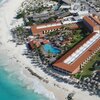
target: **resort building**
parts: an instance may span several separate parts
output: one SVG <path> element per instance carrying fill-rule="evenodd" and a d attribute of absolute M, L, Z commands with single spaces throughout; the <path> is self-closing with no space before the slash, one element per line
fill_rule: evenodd
<path fill-rule="evenodd" d="M 35 44 L 37 48 L 38 47 L 40 47 L 42 43 L 43 44 L 48 44 L 49 42 L 49 40 L 31 40 L 33 41 L 29 41 L 30 46 L 33 51 L 34 47 L 35 49 Z"/>
<path fill-rule="evenodd" d="M 92 16 L 85 16 L 83 17 L 83 21 L 87 28 L 92 32 L 100 32 L 100 20 L 99 16 L 94 15 Z"/>
<path fill-rule="evenodd" d="M 94 32 L 89 35 L 77 45 L 69 51 L 63 56 L 59 59 L 53 64 L 54 69 L 58 70 L 58 71 L 70 74 L 74 74 L 80 71 L 82 67 L 86 64 L 97 51 L 100 50 L 100 34 L 95 32 Z"/>
<path fill-rule="evenodd" d="M 87 15 L 89 15 L 89 14 L 88 10 L 84 10 L 86 11 L 81 11 L 77 12 L 77 15 L 81 17 L 82 18 Z"/>
<path fill-rule="evenodd" d="M 43 36 L 44 34 L 45 33 L 51 31 L 57 30 L 61 28 L 62 26 L 61 22 L 54 22 L 45 24 L 37 25 L 33 25 L 31 28 L 32 32 L 34 36 L 38 35 Z"/>
<path fill-rule="evenodd" d="M 48 44 L 49 42 L 49 40 L 43 39 L 37 39 L 33 36 L 29 37 L 28 38 L 28 42 L 32 50 L 35 48 L 36 45 L 37 48 L 41 46 L 41 44 Z"/>
<path fill-rule="evenodd" d="M 61 21 L 63 25 L 70 24 L 72 24 L 77 23 L 82 21 L 82 18 L 78 16 L 74 17 L 76 16 L 67 16 L 69 17 L 64 17 Z"/>

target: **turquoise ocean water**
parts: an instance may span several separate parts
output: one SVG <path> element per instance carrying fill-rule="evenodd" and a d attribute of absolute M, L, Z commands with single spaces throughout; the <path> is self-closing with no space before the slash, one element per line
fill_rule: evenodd
<path fill-rule="evenodd" d="M 11 73 L 6 71 L 5 70 L 4 68 L 9 65 L 11 66 L 12 65 L 8 64 L 8 60 L 7 59 L 9 58 L 7 58 L 5 53 L 4 55 L 0 49 L 0 100 L 46 100 L 48 99 L 44 97 L 44 96 L 34 92 L 35 91 L 29 90 L 28 90 L 22 85 L 24 84 L 20 84 L 19 85 L 20 81 L 11 77 L 10 78 Z M 1 3 L 3 0 L 0 0 Z"/>
<path fill-rule="evenodd" d="M 8 74 L 5 70 L 4 72 L 3 66 L 0 66 L 0 100 L 47 100 L 41 95 L 39 95 L 30 90 L 26 90 L 25 88 L 18 84 L 18 80 L 14 81 L 16 80 L 10 78 L 9 76 L 9 72 Z"/>

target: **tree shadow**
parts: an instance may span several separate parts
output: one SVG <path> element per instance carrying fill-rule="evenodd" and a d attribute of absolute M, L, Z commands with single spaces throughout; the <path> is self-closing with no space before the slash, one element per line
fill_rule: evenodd
<path fill-rule="evenodd" d="M 89 71 L 93 71 L 95 69 L 93 68 L 89 68 Z"/>

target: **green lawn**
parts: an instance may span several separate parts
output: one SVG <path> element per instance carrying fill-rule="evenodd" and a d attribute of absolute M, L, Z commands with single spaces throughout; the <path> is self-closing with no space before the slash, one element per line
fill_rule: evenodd
<path fill-rule="evenodd" d="M 95 56 L 93 56 L 91 60 L 84 66 L 82 70 L 84 72 L 76 74 L 75 77 L 79 79 L 80 76 L 84 78 L 84 77 L 88 77 L 91 76 L 92 73 L 94 69 L 93 68 L 93 64 L 98 60 L 100 60 L 100 51 L 98 51 Z"/>
<path fill-rule="evenodd" d="M 73 35 L 73 39 L 72 42 L 67 46 L 70 48 L 72 48 L 79 42 L 84 38 L 81 34 L 77 34 Z"/>

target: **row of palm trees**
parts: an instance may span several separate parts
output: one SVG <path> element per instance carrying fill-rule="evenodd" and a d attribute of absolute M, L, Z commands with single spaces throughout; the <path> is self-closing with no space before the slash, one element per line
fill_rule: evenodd
<path fill-rule="evenodd" d="M 17 26 L 17 27 L 11 30 L 13 38 L 14 38 L 16 42 L 19 42 L 22 43 L 20 42 L 24 43 L 29 35 L 28 29 L 27 31 L 23 26 Z"/>

